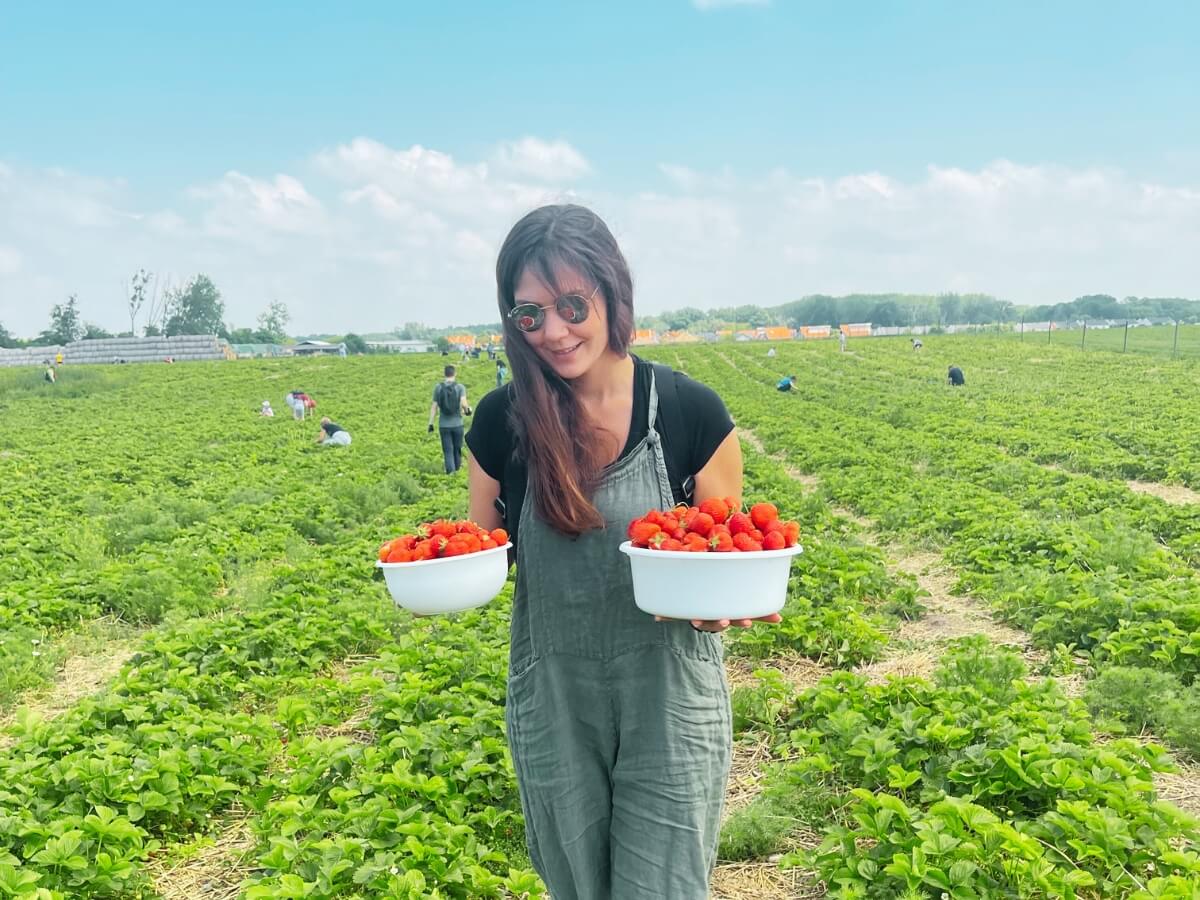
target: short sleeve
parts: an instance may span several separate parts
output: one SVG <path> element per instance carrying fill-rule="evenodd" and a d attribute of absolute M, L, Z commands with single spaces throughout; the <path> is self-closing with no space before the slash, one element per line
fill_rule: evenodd
<path fill-rule="evenodd" d="M 502 478 L 505 464 L 513 450 L 513 437 L 508 425 L 509 391 L 507 386 L 488 393 L 478 402 L 471 426 L 465 437 L 465 442 L 472 455 L 486 474 L 498 481 Z"/>
<path fill-rule="evenodd" d="M 693 476 L 701 471 L 721 444 L 733 430 L 734 423 L 721 397 L 711 388 L 690 378 L 682 373 L 676 372 L 677 392 L 682 409 L 686 411 L 684 419 L 687 425 L 689 458 L 687 469 Z"/>

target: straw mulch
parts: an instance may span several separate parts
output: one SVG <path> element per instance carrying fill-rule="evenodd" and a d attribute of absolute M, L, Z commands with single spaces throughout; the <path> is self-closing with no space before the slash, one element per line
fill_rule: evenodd
<path fill-rule="evenodd" d="M 246 858 L 254 842 L 250 833 L 248 813 L 239 809 L 230 811 L 226 824 L 216 835 L 199 839 L 195 850 L 181 860 L 176 853 L 170 859 L 160 858 L 151 862 L 147 867 L 155 889 L 163 900 L 190 900 L 202 897 L 208 900 L 232 900 L 241 894 L 240 886 L 253 869 Z"/>

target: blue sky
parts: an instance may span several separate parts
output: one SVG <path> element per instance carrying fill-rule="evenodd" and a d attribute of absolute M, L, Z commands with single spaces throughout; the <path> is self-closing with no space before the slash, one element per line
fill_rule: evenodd
<path fill-rule="evenodd" d="M 647 311 L 690 303 L 777 302 L 821 290 L 988 290 L 1025 303 L 1090 292 L 1198 294 L 1196 264 L 1177 260 L 1163 270 L 1164 236 L 1200 237 L 1200 53 L 1200 5 L 1190 3 L 713 2 L 357 3 L 338 10 L 317 3 L 40 3 L 0 12 L 0 322 L 22 333 L 42 326 L 49 305 L 76 290 L 90 319 L 120 325 L 117 280 L 142 265 L 181 280 L 203 267 L 225 291 L 230 319 L 246 325 L 271 298 L 290 303 L 299 329 L 382 328 L 424 315 L 429 296 L 454 299 L 461 320 L 488 317 L 493 303 L 486 262 L 525 200 L 569 198 L 593 203 L 629 241 Z M 322 300 L 336 284 L 357 298 L 334 314 Z M 323 249 L 318 269 L 287 272 L 317 245 Z M 439 270 L 428 259 L 457 254 L 457 262 Z M 1112 231 L 1096 230 L 1096 215 L 1112 214 Z M 977 225 L 975 242 L 946 241 Z M 427 265 L 418 279 L 408 252 Z"/>

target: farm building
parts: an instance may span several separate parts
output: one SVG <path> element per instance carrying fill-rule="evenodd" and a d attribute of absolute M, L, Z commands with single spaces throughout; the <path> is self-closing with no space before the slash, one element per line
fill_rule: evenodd
<path fill-rule="evenodd" d="M 319 340 L 307 340 L 298 343 L 290 348 L 291 354 L 297 356 L 337 355 L 346 356 L 346 347 L 344 343 L 335 344 Z"/>
<path fill-rule="evenodd" d="M 284 356 L 286 352 L 283 345 L 267 343 L 241 343 L 230 345 L 238 358 L 256 358 Z"/>
<path fill-rule="evenodd" d="M 431 352 L 436 348 L 432 342 L 423 340 L 386 340 L 382 341 L 367 341 L 367 347 L 372 351 L 384 353 L 418 353 Z"/>

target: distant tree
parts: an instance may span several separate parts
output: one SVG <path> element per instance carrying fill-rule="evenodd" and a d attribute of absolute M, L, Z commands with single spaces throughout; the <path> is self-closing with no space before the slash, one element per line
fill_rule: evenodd
<path fill-rule="evenodd" d="M 162 331 L 156 324 L 148 324 L 143 330 L 144 336 L 162 336 Z"/>
<path fill-rule="evenodd" d="M 0 322 L 0 348 L 12 348 L 18 346 L 18 342 L 8 330 Z"/>
<path fill-rule="evenodd" d="M 887 327 L 897 326 L 905 323 L 899 304 L 893 298 L 885 298 L 876 302 L 872 307 L 867 317 L 872 324 Z"/>
<path fill-rule="evenodd" d="M 235 344 L 245 344 L 260 343 L 257 339 L 257 332 L 249 328 L 244 327 L 240 328 L 228 329 L 227 333 L 229 342 Z"/>
<path fill-rule="evenodd" d="M 136 317 L 147 300 L 147 285 L 153 276 L 142 268 L 131 277 L 127 290 L 127 307 L 130 319 L 130 335 L 136 335 Z"/>
<path fill-rule="evenodd" d="M 99 326 L 92 323 L 86 323 L 84 327 L 84 332 L 81 339 L 100 339 L 111 338 L 115 335 Z"/>
<path fill-rule="evenodd" d="M 285 304 L 279 301 L 272 301 L 266 310 L 258 316 L 259 334 L 263 343 L 281 343 L 287 339 L 286 327 L 290 319 L 290 314 Z"/>
<path fill-rule="evenodd" d="M 961 321 L 962 307 L 962 301 L 958 294 L 944 294 L 939 296 L 938 300 L 939 314 L 939 324 L 954 324 Z"/>
<path fill-rule="evenodd" d="M 175 293 L 170 300 L 170 312 L 164 331 L 167 336 L 184 335 L 225 335 L 226 331 L 223 321 L 224 305 L 219 291 L 207 275 L 199 274 L 192 279 L 184 289 Z"/>
<path fill-rule="evenodd" d="M 348 353 L 355 354 L 361 353 L 365 354 L 370 351 L 364 338 L 354 333 L 347 333 L 343 340 L 346 346 Z"/>
<path fill-rule="evenodd" d="M 439 352 L 444 351 L 448 351 L 452 348 L 449 341 L 445 336 L 441 336 L 436 339 L 435 344 L 436 348 Z"/>
<path fill-rule="evenodd" d="M 38 343 L 55 344 L 67 344 L 81 338 L 85 332 L 85 327 L 81 320 L 78 308 L 78 300 L 76 295 L 71 294 L 66 304 L 55 304 L 51 311 L 49 328 L 42 332 L 38 338 Z"/>

